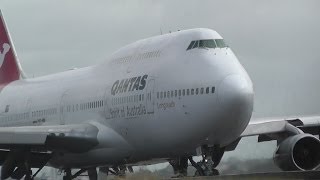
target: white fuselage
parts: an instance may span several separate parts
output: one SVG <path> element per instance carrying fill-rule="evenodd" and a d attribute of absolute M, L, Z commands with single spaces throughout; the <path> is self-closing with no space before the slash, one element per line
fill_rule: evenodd
<path fill-rule="evenodd" d="M 191 41 L 205 39 L 223 39 L 214 31 L 206 29 L 193 29 L 159 36 L 139 41 L 120 49 L 104 62 L 95 66 L 65 72 L 38 78 L 14 81 L 4 88 L 0 94 L 0 126 L 33 126 L 87 123 L 91 123 L 97 126 L 99 130 L 98 136 L 99 144 L 96 148 L 86 153 L 57 155 L 50 162 L 54 167 L 104 165 L 127 162 L 133 163 L 158 158 L 167 158 L 175 155 L 193 153 L 196 148 L 204 144 L 217 144 L 225 146 L 237 139 L 247 125 L 251 117 L 253 102 L 253 93 L 251 80 L 230 48 L 196 48 L 187 50 Z"/>

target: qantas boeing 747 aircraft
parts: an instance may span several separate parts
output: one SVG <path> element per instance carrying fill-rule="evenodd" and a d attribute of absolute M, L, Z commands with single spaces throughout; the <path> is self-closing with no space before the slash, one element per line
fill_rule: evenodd
<path fill-rule="evenodd" d="M 253 109 L 254 94 L 252 83 L 247 73 L 231 50 L 217 32 L 209 29 L 191 29 L 149 38 L 130 44 L 118 50 L 103 62 L 97 65 L 36 78 L 26 78 L 20 65 L 2 15 L 1 14 L 0 32 L 0 147 L 1 179 L 12 178 L 33 179 L 45 165 L 60 169 L 65 173 L 64 179 L 71 180 L 87 170 L 90 180 L 97 180 L 97 167 L 103 172 L 123 175 L 126 170 L 131 171 L 135 165 L 169 161 L 177 174 L 185 175 L 189 160 L 197 170 L 197 175 L 211 175 L 219 173 L 214 169 L 219 163 L 224 152 L 233 150 L 237 145 L 241 137 L 259 135 L 259 141 L 277 140 L 279 145 L 275 155 L 275 161 L 283 170 L 312 170 L 320 164 L 320 142 L 313 134 L 319 134 L 319 117 L 278 118 L 249 123 Z M 192 156 L 202 155 L 204 160 L 194 163 Z M 72 169 L 81 169 L 72 175 Z M 31 168 L 39 168 L 38 172 L 33 172 Z"/>

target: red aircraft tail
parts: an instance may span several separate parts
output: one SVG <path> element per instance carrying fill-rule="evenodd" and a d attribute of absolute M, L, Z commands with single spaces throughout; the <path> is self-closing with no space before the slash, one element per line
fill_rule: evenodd
<path fill-rule="evenodd" d="M 2 14 L 0 10 L 0 88 L 1 88 L 6 85 L 13 81 L 17 80 L 24 76 L 17 58 L 11 39 Z"/>

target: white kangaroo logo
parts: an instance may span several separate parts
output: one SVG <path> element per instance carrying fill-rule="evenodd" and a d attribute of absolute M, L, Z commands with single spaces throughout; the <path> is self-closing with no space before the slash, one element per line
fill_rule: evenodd
<path fill-rule="evenodd" d="M 4 61 L 5 57 L 5 56 L 10 49 L 10 45 L 6 43 L 5 42 L 2 46 L 3 50 L 2 53 L 0 50 L 0 67 L 1 67 Z"/>

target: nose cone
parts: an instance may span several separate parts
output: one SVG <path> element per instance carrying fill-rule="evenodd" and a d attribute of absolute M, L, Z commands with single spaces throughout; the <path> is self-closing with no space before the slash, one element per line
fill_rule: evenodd
<path fill-rule="evenodd" d="M 253 105 L 253 89 L 250 81 L 246 80 L 245 78 L 239 75 L 235 74 L 227 76 L 219 85 L 218 90 L 218 98 L 220 105 L 223 108 L 227 110 L 231 110 L 238 111 L 239 109 L 246 108 L 252 111 Z"/>
<path fill-rule="evenodd" d="M 234 134 L 241 134 L 246 127 L 250 120 L 252 114 L 253 108 L 253 98 L 254 94 L 252 85 L 250 80 L 244 79 L 246 78 L 238 74 L 228 75 L 225 79 L 221 80 L 223 81 L 219 84 L 218 91 L 218 97 L 219 105 L 224 113 L 225 115 L 223 119 L 225 126 L 230 128 L 229 130 L 234 132 Z"/>

